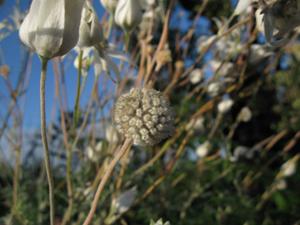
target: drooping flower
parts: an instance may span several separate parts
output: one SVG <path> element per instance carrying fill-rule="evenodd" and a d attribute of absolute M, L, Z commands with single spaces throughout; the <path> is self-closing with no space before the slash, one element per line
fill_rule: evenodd
<path fill-rule="evenodd" d="M 142 8 L 139 1 L 137 0 L 119 0 L 116 8 L 115 15 L 115 23 L 127 31 L 130 31 L 140 24 L 142 20 L 143 13 L 142 12 Z"/>
<path fill-rule="evenodd" d="M 117 130 L 127 138 L 132 139 L 135 145 L 148 146 L 152 146 L 158 143 L 172 134 L 174 130 L 174 113 L 167 99 L 162 94 L 162 93 L 153 89 L 149 89 L 143 88 L 144 89 L 133 88 L 130 92 L 119 97 L 116 103 L 114 111 L 114 120 Z"/>
<path fill-rule="evenodd" d="M 21 39 L 24 44 L 41 56 L 48 59 L 57 56 L 62 56 L 72 49 L 77 43 L 79 36 L 79 29 L 83 5 L 86 0 L 33 0 L 29 12 L 21 25 L 19 33 Z"/>
<path fill-rule="evenodd" d="M 99 25 L 98 20 L 98 18 L 94 9 L 89 1 L 86 1 L 83 9 L 82 14 L 80 25 L 79 34 L 79 39 L 77 45 L 77 46 L 81 48 L 94 46 L 102 41 L 104 37 L 102 36 L 102 32 Z"/>
<path fill-rule="evenodd" d="M 267 42 L 271 45 L 276 47 L 284 45 L 289 41 L 288 35 L 292 31 L 298 26 L 300 25 L 300 5 L 299 1 L 293 0 L 273 0 L 269 1 L 259 1 L 260 5 L 260 10 L 263 15 L 263 19 L 262 20 L 264 32 Z"/>

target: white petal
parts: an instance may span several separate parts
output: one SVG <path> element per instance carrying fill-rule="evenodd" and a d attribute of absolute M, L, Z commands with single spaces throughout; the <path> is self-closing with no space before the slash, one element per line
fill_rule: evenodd
<path fill-rule="evenodd" d="M 234 11 L 234 15 L 239 15 L 243 13 L 243 12 L 247 10 L 247 9 L 250 5 L 252 0 L 239 0 L 236 7 Z"/>

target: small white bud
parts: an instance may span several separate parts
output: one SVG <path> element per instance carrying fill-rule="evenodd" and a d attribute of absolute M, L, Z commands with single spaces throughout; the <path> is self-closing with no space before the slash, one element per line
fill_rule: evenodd
<path fill-rule="evenodd" d="M 192 84 L 196 84 L 202 82 L 204 79 L 204 74 L 202 70 L 200 69 L 195 69 L 190 73 L 189 77 L 190 81 Z"/>
<path fill-rule="evenodd" d="M 205 141 L 205 142 L 198 146 L 196 150 L 196 153 L 198 157 L 202 158 L 208 155 L 209 151 L 210 151 L 212 146 L 211 145 L 209 141 Z"/>
<path fill-rule="evenodd" d="M 139 0 L 119 0 L 116 8 L 115 15 L 115 23 L 127 31 L 130 31 L 140 24 L 143 15 L 141 6 L 140 5 Z"/>
<path fill-rule="evenodd" d="M 248 122 L 250 121 L 252 117 L 252 113 L 250 109 L 248 108 L 250 107 L 243 107 L 238 115 L 238 116 L 237 120 L 241 122 Z"/>
<path fill-rule="evenodd" d="M 224 99 L 226 100 L 222 100 L 218 105 L 218 109 L 219 113 L 224 114 L 228 112 L 232 107 L 234 103 L 232 99 Z"/>

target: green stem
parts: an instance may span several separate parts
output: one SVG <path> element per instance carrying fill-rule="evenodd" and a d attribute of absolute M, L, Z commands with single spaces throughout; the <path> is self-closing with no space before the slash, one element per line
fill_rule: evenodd
<path fill-rule="evenodd" d="M 110 33 L 111 35 L 112 28 L 114 21 L 114 15 L 112 12 L 109 16 L 109 18 L 108 29 L 106 35 L 106 39 L 109 39 Z"/>
<path fill-rule="evenodd" d="M 43 142 L 45 165 L 48 183 L 49 193 L 50 216 L 50 225 L 54 225 L 54 192 L 53 190 L 54 186 L 52 172 L 51 173 L 50 157 L 47 139 L 46 126 L 46 122 L 45 101 L 45 87 L 46 75 L 48 59 L 41 58 L 42 63 L 42 67 L 40 81 L 40 103 L 41 123 L 41 128 L 42 144 Z"/>
<path fill-rule="evenodd" d="M 77 90 L 75 103 L 74 112 L 74 129 L 76 129 L 79 117 L 79 104 L 81 92 L 81 86 L 82 68 L 82 61 L 83 51 L 81 50 L 80 49 L 78 63 L 79 63 L 78 67 L 77 80 Z"/>

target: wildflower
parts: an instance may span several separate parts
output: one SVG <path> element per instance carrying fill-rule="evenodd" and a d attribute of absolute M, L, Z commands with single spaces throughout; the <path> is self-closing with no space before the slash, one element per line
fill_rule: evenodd
<path fill-rule="evenodd" d="M 115 11 L 115 20 L 116 24 L 123 28 L 123 29 L 127 31 L 131 31 L 133 29 L 138 25 L 139 25 L 142 19 L 143 14 L 142 13 L 142 8 L 138 0 L 119 0 Z"/>
<path fill-rule="evenodd" d="M 300 25 L 300 18 L 299 20 L 300 13 L 300 9 L 298 1 L 292 0 L 278 0 L 276 1 L 260 1 L 260 5 L 261 11 L 263 15 L 263 19 L 264 31 L 266 39 L 269 44 L 273 46 L 281 46 L 287 43 L 289 40 L 287 36 L 292 31 L 298 26 Z"/>
<path fill-rule="evenodd" d="M 131 207 L 133 203 L 136 198 L 137 194 L 137 188 L 135 187 L 132 188 L 122 193 L 116 198 L 114 198 L 112 202 L 112 206 L 114 210 L 117 214 L 122 214 L 126 212 Z"/>
<path fill-rule="evenodd" d="M 238 161 L 239 160 L 244 158 L 245 159 L 252 159 L 254 155 L 254 150 L 252 149 L 247 148 L 249 147 L 243 146 L 237 146 L 233 151 L 233 156 L 231 157 L 231 161 L 234 162 Z"/>
<path fill-rule="evenodd" d="M 198 69 L 194 69 L 190 74 L 189 77 L 190 81 L 192 84 L 196 84 L 202 82 L 204 79 L 204 75 L 202 70 L 197 68 Z"/>
<path fill-rule="evenodd" d="M 191 129 L 195 132 L 200 132 L 204 130 L 204 117 L 199 117 L 195 119 L 193 119 L 187 124 L 186 129 L 187 130 L 191 130 Z"/>
<path fill-rule="evenodd" d="M 88 159 L 95 162 L 99 161 L 101 154 L 102 151 L 104 147 L 104 143 L 105 142 L 101 141 L 100 142 L 99 141 L 95 147 L 89 146 L 87 149 L 87 155 Z"/>
<path fill-rule="evenodd" d="M 98 18 L 94 9 L 89 1 L 86 1 L 83 9 L 82 14 L 80 25 L 79 34 L 79 39 L 77 45 L 77 46 L 81 48 L 94 46 L 102 41 L 104 37 L 102 36 L 102 32 L 99 27 Z"/>
<path fill-rule="evenodd" d="M 112 125 L 108 125 L 108 127 L 106 129 L 105 133 L 107 141 L 110 143 L 116 144 L 119 143 L 120 139 L 120 137 L 117 131 Z"/>
<path fill-rule="evenodd" d="M 212 146 L 209 141 L 205 141 L 205 142 L 197 147 L 196 152 L 197 156 L 201 158 L 202 158 L 208 155 L 209 151 L 210 151 Z"/>
<path fill-rule="evenodd" d="M 209 84 L 207 90 L 208 94 L 212 97 L 214 97 L 218 95 L 222 89 L 222 84 L 219 82 L 213 82 Z"/>
<path fill-rule="evenodd" d="M 296 171 L 297 167 L 296 161 L 292 159 L 290 160 L 289 160 L 282 165 L 280 171 L 283 177 L 289 177 L 293 175 Z"/>
<path fill-rule="evenodd" d="M 219 113 L 224 114 L 228 112 L 232 107 L 233 103 L 234 104 L 233 100 L 229 98 L 229 99 L 222 100 L 218 105 L 218 109 Z"/>
<path fill-rule="evenodd" d="M 72 49 L 77 43 L 79 36 L 79 30 L 82 8 L 83 8 L 84 0 L 33 0 L 29 12 L 21 25 L 19 33 L 21 39 L 24 44 L 41 56 L 48 59 L 57 56 L 62 56 Z"/>
<path fill-rule="evenodd" d="M 93 62 L 93 58 L 90 55 L 92 48 L 87 48 L 83 49 L 82 59 L 82 63 L 81 68 L 82 69 L 81 73 L 83 77 L 86 77 L 91 66 Z M 74 61 L 74 66 L 78 71 L 79 67 L 79 56 L 77 56 Z M 77 48 L 75 48 L 75 50 L 78 54 L 80 50 Z"/>
<path fill-rule="evenodd" d="M 251 109 L 250 111 L 249 107 L 243 107 L 239 113 L 237 119 L 238 121 L 243 122 L 249 122 L 251 120 L 252 114 Z"/>
<path fill-rule="evenodd" d="M 234 11 L 234 15 L 240 15 L 246 11 L 251 4 L 252 0 L 239 0 Z"/>
<path fill-rule="evenodd" d="M 172 134 L 174 130 L 174 113 L 167 99 L 162 94 L 162 93 L 153 89 L 145 89 L 147 88 L 140 89 L 134 88 L 128 93 L 123 95 L 117 100 L 114 111 L 114 120 L 117 130 L 127 138 L 132 139 L 135 145 L 148 146 L 152 146 L 158 143 Z"/>

